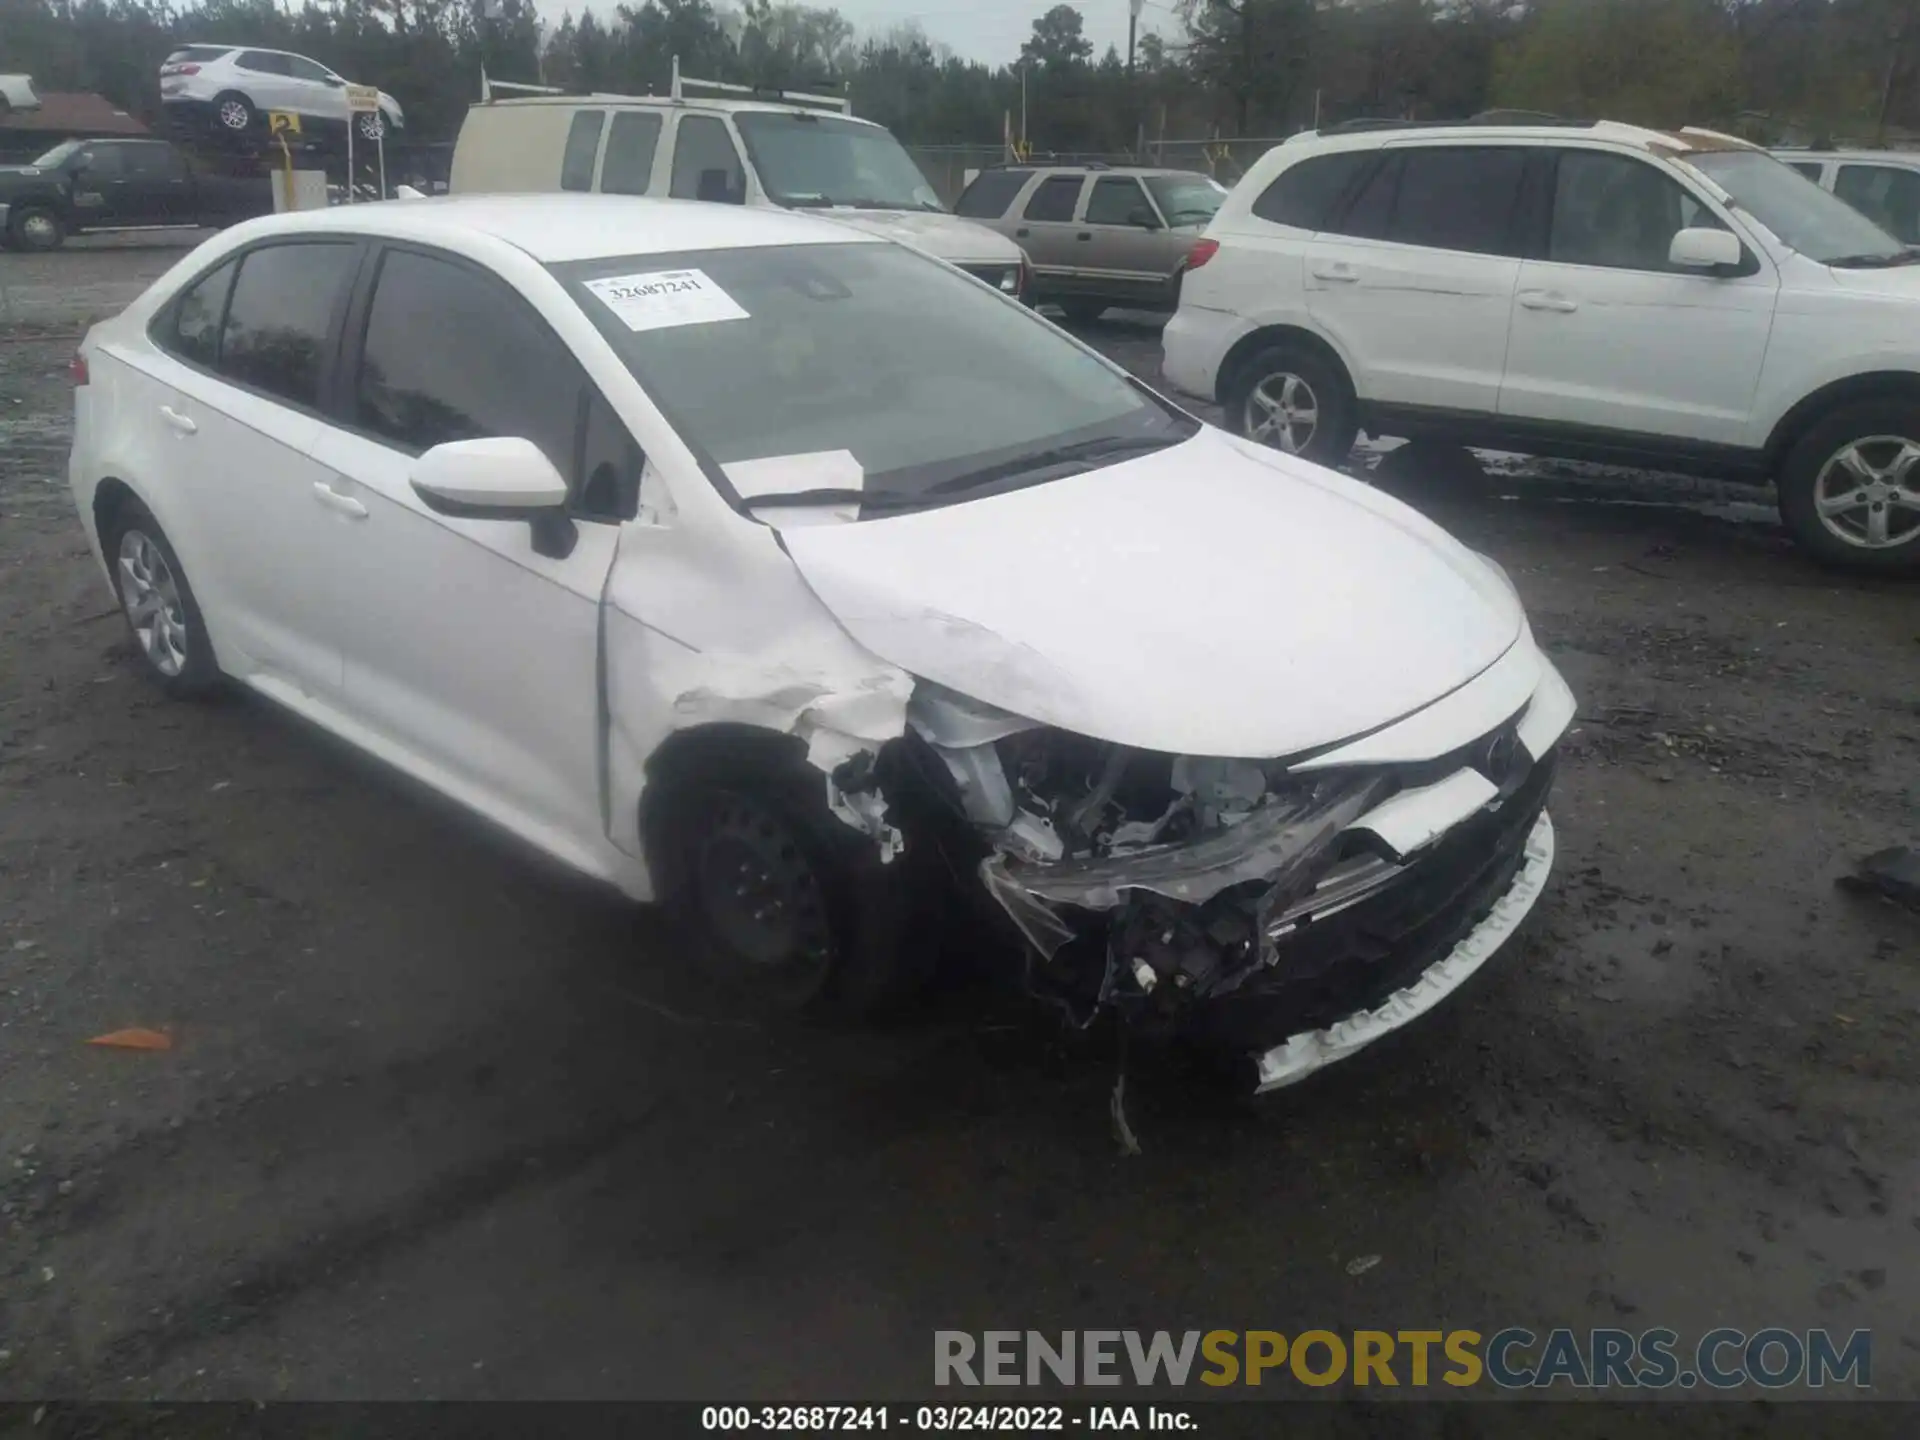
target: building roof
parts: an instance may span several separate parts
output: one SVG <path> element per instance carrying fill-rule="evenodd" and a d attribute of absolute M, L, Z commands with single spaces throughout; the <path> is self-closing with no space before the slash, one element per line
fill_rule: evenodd
<path fill-rule="evenodd" d="M 15 111 L 0 120 L 0 134 L 27 133 L 65 137 L 120 136 L 145 136 L 150 132 L 142 122 L 103 97 L 94 93 L 37 91 L 42 105 L 36 110 Z"/>
<path fill-rule="evenodd" d="M 546 263 L 671 252 L 827 243 L 860 243 L 874 238 L 837 221 L 768 208 L 604 195 L 542 194 L 534 195 L 476 195 L 382 202 L 292 213 L 249 222 L 249 232 L 338 230 L 429 241 L 478 232 L 505 242 Z"/>

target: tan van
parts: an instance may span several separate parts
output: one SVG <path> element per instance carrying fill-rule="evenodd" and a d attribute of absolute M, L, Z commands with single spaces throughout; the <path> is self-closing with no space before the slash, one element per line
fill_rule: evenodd
<path fill-rule="evenodd" d="M 451 193 L 599 192 L 810 210 L 926 251 L 1011 294 L 1024 294 L 1028 274 L 1023 250 L 988 227 L 949 214 L 906 150 L 885 127 L 852 116 L 844 99 L 692 80 L 677 73 L 667 97 L 539 94 L 521 98 L 493 98 L 502 85 L 483 86 L 483 100 L 470 108 L 457 139 L 451 169 Z M 753 98 L 707 98 L 687 95 L 694 88 Z"/>

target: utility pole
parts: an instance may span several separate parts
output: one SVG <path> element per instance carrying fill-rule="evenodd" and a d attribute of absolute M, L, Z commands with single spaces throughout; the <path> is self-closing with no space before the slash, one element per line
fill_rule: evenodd
<path fill-rule="evenodd" d="M 1873 148 L 1883 148 L 1892 96 L 1910 24 L 1910 18 L 1903 18 L 1890 37 L 1888 66 L 1879 106 Z"/>
<path fill-rule="evenodd" d="M 1133 141 L 1135 159 L 1139 158 L 1144 146 L 1144 123 L 1135 81 L 1135 58 L 1138 20 L 1144 0 L 1129 0 L 1128 44 L 1126 62 L 1126 82 L 1127 108 L 1135 120 Z"/>
<path fill-rule="evenodd" d="M 1129 18 L 1126 72 L 1129 85 L 1133 81 L 1135 70 L 1135 57 L 1138 19 L 1145 0 L 1129 0 Z"/>

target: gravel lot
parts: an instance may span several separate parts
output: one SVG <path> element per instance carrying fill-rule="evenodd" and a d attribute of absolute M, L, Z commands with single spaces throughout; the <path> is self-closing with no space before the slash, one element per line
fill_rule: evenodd
<path fill-rule="evenodd" d="M 0 1396 L 904 1398 L 929 1391 L 933 1328 L 1673 1327 L 1872 1327 L 1876 1394 L 1920 1398 L 1920 917 L 1832 886 L 1861 853 L 1920 838 L 1920 587 L 1839 579 L 1803 562 L 1749 491 L 1511 461 L 1478 485 L 1407 452 L 1383 462 L 1383 479 L 1507 566 L 1582 703 L 1553 802 L 1561 859 L 1527 934 L 1430 1020 L 1272 1102 L 1243 1108 L 1151 1067 L 1127 1087 L 1144 1155 L 1123 1159 L 1108 1130 L 1112 1056 L 1002 998 L 961 992 L 884 1031 L 760 1027 L 737 1020 L 680 970 L 655 919 L 563 876 L 265 705 L 238 697 L 198 709 L 161 701 L 142 681 L 65 491 L 70 331 L 172 264 L 177 247 L 85 244 L 50 256 L 0 256 L 16 323 L 0 333 L 0 988 Z M 1151 328 L 1109 321 L 1088 336 L 1147 375 L 1158 351 Z M 85 1039 L 129 1024 L 170 1028 L 170 1053 L 91 1049 Z"/>

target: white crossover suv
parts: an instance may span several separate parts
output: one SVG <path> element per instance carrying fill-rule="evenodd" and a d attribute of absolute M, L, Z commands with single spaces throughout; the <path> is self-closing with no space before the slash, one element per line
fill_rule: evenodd
<path fill-rule="evenodd" d="M 346 79 L 315 60 L 289 52 L 222 45 L 194 44 L 176 49 L 165 58 L 158 75 L 162 104 L 169 118 L 198 119 L 219 132 L 238 136 L 264 127 L 269 112 L 287 112 L 344 126 L 352 119 L 356 140 L 375 141 L 404 126 L 403 110 L 390 94 L 378 93 L 379 110 L 350 115 Z"/>
<path fill-rule="evenodd" d="M 1259 1087 L 1291 1082 L 1425 1012 L 1484 964 L 1540 896 L 1553 856 L 1547 792 L 1574 697 L 1537 644 L 1505 574 L 1396 501 L 1358 482 L 1203 425 L 1018 302 L 920 252 L 819 218 L 750 208 L 590 196 L 518 196 L 360 205 L 249 221 L 205 243 L 81 345 L 71 483 L 79 514 L 151 677 L 185 695 L 233 678 L 427 783 L 584 873 L 677 909 L 698 957 L 770 1000 L 864 1006 L 912 981 L 963 904 L 1029 950 L 1029 984 L 1083 1020 L 1103 1006 L 1236 1059 Z"/>
<path fill-rule="evenodd" d="M 1784 521 L 1799 543 L 1826 561 L 1881 571 L 1920 569 L 1920 254 L 1779 160 L 1738 140 L 1703 131 L 1664 132 L 1603 123 L 1372 127 L 1298 137 L 1269 151 L 1234 189 L 1190 259 L 1178 312 L 1164 331 L 1164 373 L 1177 388 L 1221 402 L 1234 431 L 1332 464 L 1360 431 L 1575 458 L 1774 480 Z"/>

